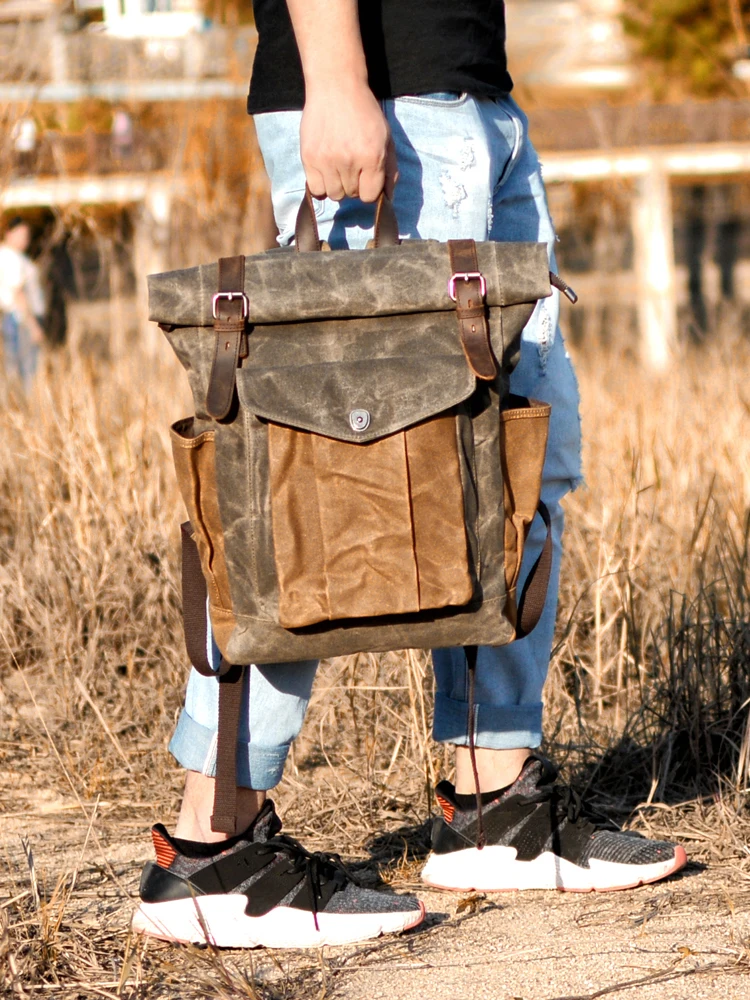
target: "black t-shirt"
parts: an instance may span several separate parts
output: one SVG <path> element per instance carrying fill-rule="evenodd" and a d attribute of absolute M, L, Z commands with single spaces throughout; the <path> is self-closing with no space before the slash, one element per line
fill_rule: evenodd
<path fill-rule="evenodd" d="M 371 88 L 378 98 L 423 94 L 442 91 L 494 97 L 512 90 L 512 82 L 507 70 L 505 47 L 505 13 L 503 0 L 359 0 L 360 23 Z M 304 104 L 304 83 L 299 54 L 285 0 L 254 0 L 255 18 L 259 36 L 248 101 L 248 113 L 301 109 Z"/>

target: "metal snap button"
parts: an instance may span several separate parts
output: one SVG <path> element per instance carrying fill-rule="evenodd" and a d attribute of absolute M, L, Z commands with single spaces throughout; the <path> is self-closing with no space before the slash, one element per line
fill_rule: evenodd
<path fill-rule="evenodd" d="M 362 432 L 368 429 L 370 422 L 370 415 L 368 411 L 363 409 L 354 409 L 349 416 L 349 421 L 352 428 L 355 432 Z"/>

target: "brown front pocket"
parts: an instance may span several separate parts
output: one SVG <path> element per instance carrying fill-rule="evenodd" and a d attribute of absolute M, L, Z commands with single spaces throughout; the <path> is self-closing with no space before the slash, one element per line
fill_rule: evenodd
<path fill-rule="evenodd" d="M 279 622 L 288 629 L 330 620 L 399 614 L 468 603 L 472 596 L 455 416 L 447 414 L 367 444 L 357 445 L 271 423 L 268 427 L 271 497 L 275 559 L 279 585 Z"/>
<path fill-rule="evenodd" d="M 505 570 L 509 617 L 515 622 L 515 595 L 525 544 L 540 498 L 551 408 L 548 404 L 512 396 L 510 401 L 524 404 L 501 411 L 500 445 L 504 487 L 505 521 Z"/>
<path fill-rule="evenodd" d="M 195 435 L 194 418 L 186 418 L 175 423 L 170 430 L 174 461 L 179 488 L 195 533 L 195 538 L 208 588 L 210 605 L 231 611 L 231 597 L 224 548 L 224 538 L 219 509 L 215 470 L 215 432 L 211 429 Z"/>

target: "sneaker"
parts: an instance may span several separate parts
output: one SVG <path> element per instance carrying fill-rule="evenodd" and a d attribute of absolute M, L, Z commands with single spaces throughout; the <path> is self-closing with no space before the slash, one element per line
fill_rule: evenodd
<path fill-rule="evenodd" d="M 157 861 L 146 863 L 140 883 L 140 905 L 133 918 L 133 930 L 168 941 L 229 947 L 309 948 L 329 944 L 349 944 L 412 928 L 424 920 L 425 908 L 415 897 L 381 892 L 356 886 L 335 854 L 309 853 L 295 839 L 280 834 L 281 824 L 270 799 L 246 832 L 220 844 L 202 844 L 171 837 L 160 823 L 151 830 Z"/>
<path fill-rule="evenodd" d="M 550 762 L 535 755 L 529 758 L 516 782 L 482 807 L 483 848 L 477 846 L 478 818 L 476 809 L 460 809 L 452 783 L 442 781 L 435 791 L 444 816 L 434 821 L 431 853 L 422 872 L 422 880 L 430 886 L 464 892 L 533 889 L 555 889 L 581 892 L 626 889 L 659 880 L 681 869 L 687 862 L 685 850 L 677 844 L 649 840 L 634 832 L 623 831 L 590 811 L 571 788 L 555 784 L 558 772 Z"/>

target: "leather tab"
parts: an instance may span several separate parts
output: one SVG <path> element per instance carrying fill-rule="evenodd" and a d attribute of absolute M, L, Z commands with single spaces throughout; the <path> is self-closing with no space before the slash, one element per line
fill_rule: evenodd
<path fill-rule="evenodd" d="M 452 285 L 455 289 L 456 311 L 463 350 L 470 369 L 477 378 L 487 381 L 493 380 L 498 375 L 498 368 L 492 349 L 483 288 L 483 281 L 479 273 L 475 242 L 471 240 L 449 240 L 448 244 L 453 275 Z"/>
<path fill-rule="evenodd" d="M 298 212 L 295 229 L 295 245 L 298 252 L 321 251 L 321 243 L 318 228 L 314 201 L 308 185 L 306 183 L 305 193 Z"/>
<path fill-rule="evenodd" d="M 219 277 L 217 295 L 214 300 L 214 329 L 216 334 L 214 354 L 206 401 L 206 410 L 211 417 L 217 420 L 224 419 L 230 412 L 234 399 L 237 367 L 240 357 L 247 355 L 246 328 L 247 299 L 244 292 L 245 260 L 243 256 L 219 259 Z"/>

